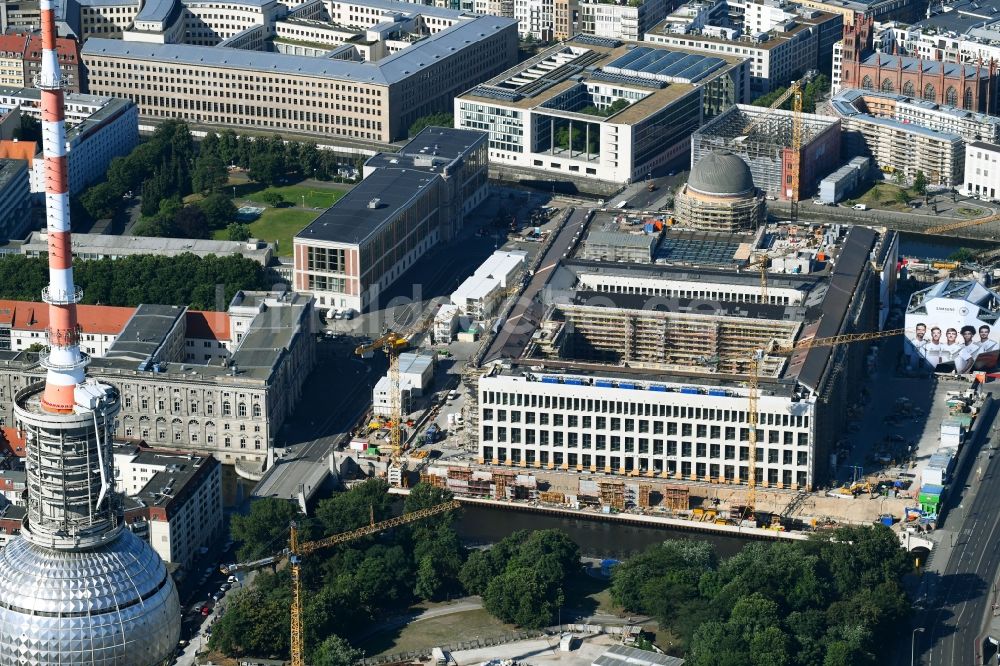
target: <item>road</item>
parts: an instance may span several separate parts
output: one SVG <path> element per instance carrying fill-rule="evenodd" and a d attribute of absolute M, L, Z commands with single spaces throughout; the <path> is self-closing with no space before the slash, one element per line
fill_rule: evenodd
<path fill-rule="evenodd" d="M 924 633 L 916 636 L 918 646 L 916 663 L 928 666 L 946 666 L 977 663 L 977 639 L 984 626 L 989 603 L 989 592 L 996 578 L 1000 561 L 1000 489 L 1000 456 L 989 458 L 977 455 L 997 410 L 994 403 L 991 414 L 984 414 L 980 419 L 991 419 L 980 426 L 977 441 L 969 442 L 965 460 L 960 461 L 953 487 L 963 493 L 950 503 L 945 525 L 955 533 L 949 537 L 948 547 L 935 554 L 935 558 L 947 554 L 947 562 L 939 576 L 931 570 L 924 575 L 928 609 L 917 614 L 914 627 L 925 627 Z"/>
<path fill-rule="evenodd" d="M 589 211 L 584 209 L 572 209 L 569 218 L 546 253 L 528 285 L 515 305 L 498 333 L 494 338 L 483 360 L 487 362 L 500 357 L 517 358 L 529 340 L 537 322 L 541 319 L 544 309 L 544 304 L 541 298 L 542 291 L 563 258 L 570 253 L 572 248 L 582 235 L 584 228 L 589 216 Z"/>

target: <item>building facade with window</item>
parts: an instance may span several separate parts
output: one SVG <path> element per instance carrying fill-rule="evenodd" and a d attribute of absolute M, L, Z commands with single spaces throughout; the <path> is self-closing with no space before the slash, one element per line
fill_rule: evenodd
<path fill-rule="evenodd" d="M 199 347 L 196 353 L 188 348 L 186 309 L 169 306 L 143 306 L 135 310 L 103 358 L 94 358 L 89 367 L 90 375 L 119 389 L 122 406 L 115 434 L 119 440 L 142 441 L 155 448 L 179 448 L 212 455 L 227 465 L 242 461 L 262 467 L 267 463 L 276 434 L 295 409 L 306 378 L 315 364 L 315 336 L 312 330 L 314 313 L 311 299 L 287 291 L 275 292 L 239 292 L 240 303 L 257 302 L 258 312 L 231 340 L 232 352 L 225 359 L 220 347 L 208 350 L 214 357 L 207 362 L 193 359 L 206 353 Z M 12 400 L 14 393 L 45 376 L 35 353 L 0 350 L 0 425 L 12 424 Z M 223 324 L 217 321 L 206 327 L 211 334 L 195 323 L 195 341 L 222 344 Z"/>
<path fill-rule="evenodd" d="M 463 226 L 466 218 L 486 197 L 488 190 L 487 136 L 482 132 L 449 128 L 429 127 L 422 131 L 397 153 L 375 155 L 366 162 L 364 169 L 365 179 L 293 238 L 293 286 L 296 291 L 313 295 L 320 306 L 346 308 L 361 312 L 377 306 L 379 295 L 440 241 L 452 239 Z"/>
<path fill-rule="evenodd" d="M 549 49 L 455 98 L 454 104 L 455 127 L 489 132 L 489 159 L 494 168 L 538 176 L 601 181 L 619 184 L 644 177 L 652 170 L 688 152 L 690 135 L 707 120 L 747 98 L 750 90 L 747 60 L 724 55 L 706 55 L 678 49 L 580 35 Z"/>
<path fill-rule="evenodd" d="M 1000 198 L 1000 145 L 983 142 L 973 142 L 966 145 L 965 150 L 964 181 L 963 192 L 969 196 L 977 196 L 993 200 Z"/>
<path fill-rule="evenodd" d="M 241 129 L 260 129 L 388 142 L 402 138 L 417 118 L 449 110 L 454 96 L 509 67 L 517 61 L 517 26 L 515 20 L 490 16 L 469 17 L 425 36 L 404 49 L 375 62 L 362 62 L 190 44 L 156 44 L 92 38 L 82 47 L 90 93 L 131 100 L 138 106 L 141 117 L 149 123 L 175 117 L 194 124 Z M 409 3 L 396 3 L 403 12 Z M 382 10 L 368 17 L 383 16 Z"/>

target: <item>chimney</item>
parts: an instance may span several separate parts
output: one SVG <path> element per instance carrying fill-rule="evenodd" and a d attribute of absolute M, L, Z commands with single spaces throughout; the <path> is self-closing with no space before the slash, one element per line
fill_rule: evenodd
<path fill-rule="evenodd" d="M 40 0 L 42 39 L 41 72 L 33 82 L 41 91 L 43 153 L 46 177 L 45 182 L 46 222 L 49 271 L 49 284 L 43 291 L 43 297 L 49 308 L 48 353 L 42 357 L 42 364 L 47 370 L 45 387 L 41 402 L 46 412 L 67 413 L 73 411 L 75 387 L 83 382 L 88 359 L 80 352 L 76 305 L 81 295 L 73 280 L 69 206 L 67 157 L 65 146 L 64 99 L 63 84 L 57 52 L 57 34 L 55 24 L 55 0 Z"/>

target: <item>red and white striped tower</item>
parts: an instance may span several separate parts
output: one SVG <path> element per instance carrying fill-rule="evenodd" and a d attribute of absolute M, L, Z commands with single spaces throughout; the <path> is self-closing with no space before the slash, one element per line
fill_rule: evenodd
<path fill-rule="evenodd" d="M 80 352 L 76 305 L 83 295 L 73 282 L 67 157 L 65 143 L 64 102 L 63 84 L 57 52 L 57 34 L 55 24 L 55 0 L 41 0 L 42 54 L 42 68 L 34 83 L 41 91 L 42 123 L 49 273 L 49 284 L 43 291 L 43 300 L 48 304 L 50 327 L 47 332 L 49 351 L 42 359 L 42 364 L 47 370 L 46 382 L 42 400 L 42 407 L 48 412 L 65 413 L 73 410 L 75 386 L 83 382 L 88 357 Z"/>

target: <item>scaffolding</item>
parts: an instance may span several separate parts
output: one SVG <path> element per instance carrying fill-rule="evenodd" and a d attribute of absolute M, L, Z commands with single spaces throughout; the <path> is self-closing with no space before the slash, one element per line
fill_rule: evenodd
<path fill-rule="evenodd" d="M 652 485 L 647 483 L 639 483 L 638 506 L 643 509 L 649 508 L 651 505 L 650 498 L 652 489 Z"/>
<path fill-rule="evenodd" d="M 689 489 L 687 487 L 673 486 L 660 487 L 660 492 L 663 498 L 662 505 L 666 508 L 672 511 L 685 511 L 689 509 L 690 501 Z"/>
<path fill-rule="evenodd" d="M 548 312 L 549 322 L 560 323 L 560 345 L 532 345 L 530 354 L 539 358 L 593 362 L 657 370 L 674 370 L 741 375 L 747 373 L 746 361 L 755 350 L 766 348 L 773 340 L 790 341 L 795 338 L 799 324 L 795 321 L 755 318 L 749 308 L 724 315 L 708 315 L 691 312 L 629 309 L 570 303 L 556 305 Z M 760 370 L 762 377 L 778 377 L 784 365 L 781 357 L 764 357 Z"/>
<path fill-rule="evenodd" d="M 692 136 L 691 162 L 692 166 L 711 152 L 722 149 L 727 149 L 741 157 L 749 165 L 756 186 L 772 196 L 785 199 L 783 176 L 783 159 L 785 151 L 793 145 L 793 115 L 791 111 L 777 110 L 741 104 L 734 106 L 708 123 Z M 802 114 L 802 130 L 801 143 L 804 152 L 807 145 L 836 123 L 838 119 L 814 114 Z M 747 136 L 742 133 L 752 122 L 756 125 Z M 803 190 L 809 189 L 802 183 Z"/>
<path fill-rule="evenodd" d="M 611 480 L 603 480 L 599 482 L 600 502 L 602 506 L 607 506 L 619 511 L 623 511 L 625 507 L 625 485 L 623 481 Z"/>

